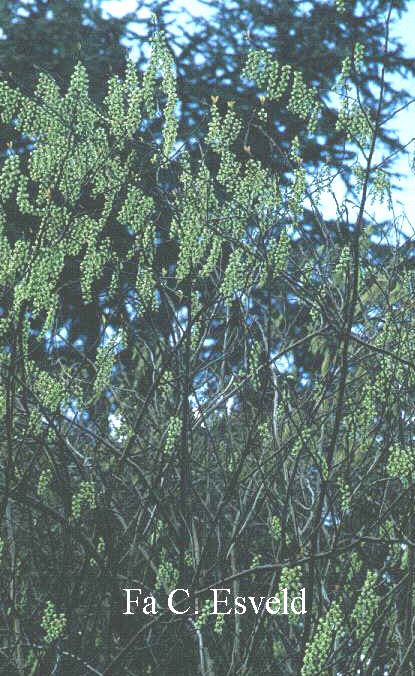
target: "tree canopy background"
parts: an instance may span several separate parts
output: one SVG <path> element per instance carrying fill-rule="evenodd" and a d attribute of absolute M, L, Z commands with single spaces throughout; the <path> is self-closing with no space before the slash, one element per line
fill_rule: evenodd
<path fill-rule="evenodd" d="M 304 134 L 302 122 L 287 109 L 288 94 L 277 101 L 267 101 L 265 105 L 270 121 L 265 126 L 265 134 L 254 124 L 250 125 L 249 134 L 235 151 L 238 159 L 244 166 L 252 155 L 277 174 L 284 185 L 292 174 L 293 166 L 287 154 L 293 137 L 300 136 L 306 170 L 314 173 L 324 165 L 338 169 L 345 181 L 349 181 L 351 149 L 345 150 L 342 133 L 336 129 L 334 108 L 330 100 L 330 90 L 352 43 L 364 43 L 367 56 L 364 71 L 352 74 L 372 115 L 375 109 L 380 80 L 380 66 L 385 64 L 390 74 L 414 75 L 414 60 L 403 57 L 403 45 L 391 38 L 387 56 L 383 51 L 385 2 L 364 2 L 364 11 L 356 1 L 346 2 L 342 14 L 338 15 L 335 3 L 249 2 L 239 0 L 230 6 L 227 2 L 207 3 L 212 13 L 210 18 L 195 17 L 191 30 L 169 27 L 174 4 L 170 1 L 146 5 L 157 15 L 159 26 L 165 31 L 177 71 L 177 87 L 180 100 L 178 143 L 186 143 L 193 163 L 199 154 L 197 141 L 205 135 L 210 95 L 218 96 L 218 108 L 223 114 L 229 101 L 238 99 L 238 110 L 247 117 L 252 109 L 259 105 L 256 87 L 241 83 L 240 73 L 249 48 L 263 49 L 282 64 L 300 70 L 307 85 L 315 87 L 322 107 L 318 137 Z M 30 2 L 2 2 L 2 26 L 5 38 L 0 43 L 0 67 L 10 80 L 28 94 L 33 93 L 39 71 L 48 72 L 60 85 L 65 82 L 78 59 L 88 68 L 91 98 L 97 105 L 103 99 L 108 76 L 123 72 L 127 53 L 122 41 L 134 46 L 138 53 L 137 68 L 142 71 L 145 63 L 144 46 L 153 29 L 147 21 L 147 35 L 137 34 L 133 21 L 145 23 L 134 11 L 116 19 L 103 12 L 101 3 L 57 0 L 54 4 L 38 0 Z M 72 266 L 66 267 L 59 325 L 65 328 L 66 341 L 54 346 L 66 361 L 71 359 L 67 344 L 76 344 L 91 360 L 95 359 L 100 337 L 105 327 L 118 328 L 128 313 L 128 297 L 134 272 L 130 264 L 120 271 L 124 292 L 123 296 L 111 300 L 108 293 L 109 277 L 105 276 L 94 284 L 92 301 L 88 306 L 78 305 Z M 158 235 L 160 242 L 154 264 L 160 271 L 176 264 L 177 251 L 169 236 L 171 212 L 168 202 L 159 195 Z M 162 304 L 158 312 L 135 323 L 137 330 L 145 331 L 149 340 L 161 333 L 165 338 L 172 330 L 167 310 Z M 305 208 L 299 240 L 295 244 L 302 256 L 309 248 L 322 244 L 321 228 L 316 228 L 311 212 Z M 148 171 L 148 193 L 153 194 L 154 174 L 149 161 L 154 140 L 160 137 L 160 119 L 156 119 L 144 132 L 141 161 Z M 411 92 L 398 90 L 388 81 L 385 85 L 384 119 L 397 107 L 409 103 Z M 301 338 L 308 315 L 294 302 L 284 306 L 291 335 Z M 307 376 L 322 365 L 308 348 L 293 351 L 294 367 Z M 113 222 L 109 235 L 115 251 L 122 252 L 132 244 L 127 229 Z M 10 133 L 15 147 L 30 153 L 31 141 L 4 127 L 0 137 L 3 155 Z M 264 329 L 267 302 L 260 290 L 250 300 L 252 314 Z M 399 139 L 382 125 L 379 134 L 387 155 L 400 148 Z M 380 262 L 389 256 L 388 247 L 380 237 L 369 242 L 371 256 Z M 324 230 L 331 238 L 334 247 L 342 247 L 345 242 L 334 221 L 326 221 Z M 177 183 L 177 172 L 171 169 L 162 175 L 162 188 L 172 190 Z M 132 345 L 127 345 L 122 357 L 127 368 L 136 360 Z M 215 353 L 226 325 L 219 322 L 211 351 Z M 13 214 L 14 238 L 25 227 L 19 215 Z M 405 11 L 406 2 L 394 2 L 393 22 Z M 236 326 L 241 309 L 236 302 L 227 321 Z M 88 198 L 80 195 L 79 210 L 92 208 Z M 217 159 L 207 156 L 208 165 L 217 171 Z M 381 232 L 386 224 L 371 225 L 374 231 Z M 44 341 L 39 357 L 52 346 Z M 240 361 L 241 355 L 235 354 L 235 368 Z M 218 199 L 225 199 L 218 188 Z M 137 11 L 146 4 L 137 3 Z M 384 166 L 391 170 L 390 161 Z"/>
<path fill-rule="evenodd" d="M 341 167 L 351 183 L 333 224 L 322 219 L 317 198 L 338 199 L 331 188 L 337 160 L 322 161 L 323 181 L 306 153 L 331 114 L 318 87 L 310 89 L 299 70 L 252 44 L 240 77 L 250 96 L 209 92 L 198 143 L 193 130 L 185 145 L 179 80 L 160 11 L 150 29 L 152 55 L 142 74 L 129 59 L 97 96 L 80 53 L 61 80 L 48 71 L 29 84 L 8 69 L 0 82 L 0 112 L 4 135 L 0 173 L 0 387 L 0 591 L 1 595 L 0 672 L 11 676 L 169 674 L 212 676 L 294 675 L 401 674 L 414 672 L 415 617 L 414 582 L 415 563 L 413 414 L 415 357 L 411 237 L 394 242 L 396 219 L 383 226 L 385 245 L 375 244 L 368 222 L 374 200 L 394 200 L 393 178 L 384 166 L 374 166 L 374 154 L 389 112 L 389 64 L 395 50 L 387 35 L 397 8 L 376 5 L 383 13 L 383 41 L 380 45 L 378 105 L 362 78 L 372 68 L 363 44 L 352 37 L 332 86 L 339 98 L 333 133 L 345 146 Z M 305 589 L 307 614 L 270 615 L 265 612 L 211 616 L 210 587 L 230 586 L 233 596 L 268 596 Z M 125 588 L 137 587 L 155 596 L 160 614 L 125 616 Z M 177 587 L 188 588 L 199 613 L 174 618 L 166 610 L 167 595 Z M 281 149 L 286 169 L 276 167 L 260 146 Z M 352 6 L 337 2 L 335 18 L 341 29 Z M 279 137 L 279 119 L 293 119 L 285 140 Z"/>

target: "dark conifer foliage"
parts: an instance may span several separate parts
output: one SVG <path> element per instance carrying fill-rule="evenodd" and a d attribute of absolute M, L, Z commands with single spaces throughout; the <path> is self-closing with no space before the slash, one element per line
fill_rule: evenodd
<path fill-rule="evenodd" d="M 105 93 L 105 84 L 110 74 L 122 74 L 126 59 L 125 38 L 132 38 L 139 55 L 137 65 L 140 70 L 145 62 L 144 49 L 148 37 L 136 34 L 133 21 L 142 21 L 136 13 L 146 4 L 157 14 L 158 26 L 165 30 L 177 68 L 180 109 L 179 141 L 187 144 L 192 163 L 199 153 L 198 142 L 206 132 L 208 106 L 212 95 L 219 96 L 219 111 L 225 112 L 229 101 L 236 101 L 236 109 L 248 120 L 252 106 L 259 108 L 259 91 L 240 79 L 243 62 L 250 48 L 265 49 L 282 65 L 289 65 L 302 72 L 306 84 L 316 87 L 322 107 L 319 135 L 306 135 L 304 123 L 286 110 L 287 99 L 265 105 L 269 120 L 266 136 L 252 121 L 245 143 L 235 149 L 238 160 L 245 164 L 251 156 L 274 170 L 283 185 L 294 168 L 287 155 L 291 141 L 297 134 L 300 138 L 305 166 L 317 170 L 323 163 L 339 169 L 346 182 L 349 177 L 343 135 L 335 130 L 335 119 L 328 94 L 343 61 L 358 41 L 366 47 L 367 65 L 363 74 L 355 73 L 365 105 L 374 111 L 380 80 L 380 67 L 384 61 L 389 73 L 414 74 L 414 61 L 403 57 L 403 46 L 391 39 L 387 57 L 383 57 L 385 3 L 378 0 L 364 3 L 364 9 L 354 0 L 346 3 L 340 20 L 335 4 L 323 2 L 301 3 L 291 0 L 280 2 L 247 0 L 207 2 L 209 17 L 195 16 L 192 28 L 172 28 L 173 4 L 171 0 L 158 3 L 137 3 L 137 10 L 119 19 L 105 15 L 100 3 L 59 0 L 55 2 L 38 0 L 30 3 L 4 1 L 1 12 L 4 39 L 0 41 L 0 67 L 10 80 L 27 93 L 34 91 L 38 74 L 46 71 L 62 87 L 78 59 L 84 63 L 90 76 L 91 99 L 99 105 Z M 116 329 L 127 315 L 134 272 L 134 264 L 127 264 L 120 274 L 123 284 L 123 296 L 109 298 L 110 273 L 94 284 L 92 304 L 79 306 L 75 285 L 78 261 L 68 259 L 62 291 L 62 308 L 60 324 L 67 332 L 67 341 L 55 346 L 66 360 L 71 361 L 68 345 L 75 345 L 93 361 L 106 325 Z M 177 252 L 169 233 L 172 213 L 170 206 L 171 191 L 178 184 L 173 164 L 168 171 L 158 173 L 158 188 L 154 187 L 155 170 L 150 163 L 151 153 L 160 135 L 160 123 L 156 121 L 138 139 L 138 133 L 131 142 L 142 147 L 140 169 L 146 167 L 148 192 L 157 200 L 159 248 L 154 263 L 157 272 L 174 270 Z M 144 332 L 152 342 L 170 333 L 169 310 L 163 303 L 158 312 L 137 322 L 130 318 L 135 331 Z M 322 233 L 306 209 L 296 246 L 300 257 L 309 247 L 322 245 Z M 110 219 L 107 233 L 116 252 L 128 250 L 131 239 L 126 229 Z M 386 103 L 383 116 L 409 100 L 411 91 L 396 91 L 386 82 Z M 283 309 L 291 319 L 290 330 L 299 339 L 307 319 L 294 302 Z M 301 349 L 294 354 L 296 366 L 307 374 L 321 368 L 310 351 Z M 255 292 L 250 310 L 264 330 L 268 304 L 262 293 Z M 325 222 L 325 228 L 337 253 L 347 241 L 347 233 L 339 233 L 334 222 Z M 385 142 L 386 155 L 399 148 L 399 142 L 382 127 L 378 136 Z M 13 222 L 12 239 L 18 239 L 27 229 L 26 219 L 20 215 Z M 14 147 L 28 154 L 32 141 L 14 132 Z M 85 185 L 85 195 L 79 199 L 78 213 L 86 212 L 93 206 Z M 388 247 L 371 244 L 372 254 L 382 261 L 388 254 Z M 0 152 L 5 153 L 5 140 L 10 138 L 10 130 L 4 129 L 0 134 Z M 123 365 L 131 364 L 133 354 L 131 346 L 123 354 Z M 217 159 L 207 153 L 207 163 L 212 168 L 217 167 Z M 393 5 L 403 13 L 408 3 L 400 1 Z M 217 185 L 217 199 L 224 200 L 223 190 Z M 40 360 L 48 347 L 46 343 L 38 351 Z M 218 335 L 226 329 L 225 323 L 218 323 Z M 234 353 L 236 367 L 241 356 Z M 224 264 L 229 253 L 224 246 Z M 155 29 L 149 23 L 148 36 Z M 178 310 L 181 303 L 172 298 Z M 54 191 L 55 202 L 61 199 Z"/>

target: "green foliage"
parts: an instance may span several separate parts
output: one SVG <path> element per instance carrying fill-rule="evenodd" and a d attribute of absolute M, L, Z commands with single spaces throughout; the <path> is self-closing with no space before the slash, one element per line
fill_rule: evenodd
<path fill-rule="evenodd" d="M 167 554 L 165 550 L 161 550 L 161 560 L 158 568 L 157 573 L 155 584 L 155 589 L 158 590 L 163 587 L 166 591 L 170 591 L 176 588 L 177 582 L 178 582 L 179 572 L 173 565 L 171 562 L 166 559 Z"/>
<path fill-rule="evenodd" d="M 72 514 L 74 519 L 79 519 L 81 515 L 81 508 L 84 503 L 89 509 L 94 510 L 96 507 L 96 503 L 95 488 L 93 482 L 89 481 L 82 481 L 80 484 L 79 491 L 72 496 Z"/>
<path fill-rule="evenodd" d="M 343 638 L 345 632 L 343 629 L 344 620 L 341 610 L 336 602 L 333 602 L 330 607 L 325 616 L 320 618 L 313 639 L 307 646 L 304 658 L 304 663 L 301 672 L 301 676 L 315 676 L 324 673 L 324 667 L 330 654 L 334 635 L 339 639 Z"/>
<path fill-rule="evenodd" d="M 392 195 L 387 174 L 373 173 L 373 154 L 382 117 L 382 97 L 377 116 L 361 97 L 354 71 L 368 67 L 361 43 L 354 42 L 341 68 L 337 121 L 355 178 L 356 220 L 349 217 L 350 194 L 341 203 L 332 192 L 330 163 L 323 174 L 311 174 L 304 156 L 306 140 L 316 134 L 325 113 L 318 88 L 308 86 L 300 70 L 277 62 L 266 50 L 250 50 L 244 72 L 263 91 L 259 116 L 256 100 L 247 118 L 239 99 L 226 106 L 212 93 L 206 132 L 197 157 L 187 148 L 178 149 L 177 71 L 162 29 L 151 36 L 152 55 L 141 78 L 130 60 L 121 74 L 111 76 L 101 103 L 90 97 L 88 68 L 79 60 L 65 89 L 42 73 L 32 97 L 2 80 L 0 87 L 0 113 L 5 124 L 34 142 L 26 165 L 12 146 L 2 158 L 1 267 L 1 421 L 0 538 L 10 609 L 0 641 L 12 674 L 23 675 L 28 664 L 33 676 L 50 671 L 50 659 L 73 675 L 87 669 L 106 675 L 145 672 L 200 674 L 260 673 L 343 674 L 363 654 L 376 676 L 412 667 L 414 542 L 413 429 L 414 356 L 413 277 L 405 250 L 390 246 L 388 263 L 371 255 L 364 216 L 370 200 Z M 103 312 L 92 359 L 65 337 L 62 306 L 67 279 L 85 312 L 100 312 L 97 290 L 107 283 L 120 320 L 116 331 Z M 305 588 L 308 611 L 304 614 L 219 613 L 212 623 L 208 589 L 230 587 L 235 597 L 297 596 Z M 246 142 L 252 120 L 273 140 L 271 124 L 278 122 L 277 109 L 264 105 L 276 100 L 299 126 L 287 142 L 285 182 L 257 158 Z M 149 619 L 133 604 L 135 618 L 123 617 L 118 597 L 127 587 L 155 597 L 157 613 Z M 180 627 L 168 613 L 165 596 L 179 586 L 201 607 L 197 617 L 182 615 Z M 336 237 L 326 229 L 313 195 L 334 199 L 338 215 Z M 303 248 L 305 208 L 321 236 Z M 299 352 L 308 347 L 313 369 L 300 369 Z M 166 267 L 159 265 L 166 240 L 175 252 Z M 129 247 L 113 246 L 119 229 L 129 232 Z M 66 341 L 72 357 L 66 361 L 52 345 Z M 153 123 L 162 121 L 149 144 L 141 138 Z M 295 302 L 299 318 L 297 333 L 289 307 Z M 165 312 L 164 334 L 154 323 Z M 14 213 L 25 227 L 13 230 Z M 47 353 L 40 351 L 41 340 L 51 345 Z M 251 157 L 241 160 L 241 145 Z"/>
<path fill-rule="evenodd" d="M 58 614 L 56 611 L 55 606 L 52 601 L 48 601 L 43 614 L 41 622 L 41 626 L 45 633 L 45 639 L 46 643 L 51 643 L 58 639 L 61 636 L 65 629 L 67 621 L 63 613 Z"/>

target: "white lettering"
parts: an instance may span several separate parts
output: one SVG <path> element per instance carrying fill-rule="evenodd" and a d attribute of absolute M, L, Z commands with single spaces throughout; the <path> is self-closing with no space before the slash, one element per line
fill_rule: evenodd
<path fill-rule="evenodd" d="M 131 599 L 131 592 L 134 591 L 139 592 L 141 595 L 142 591 L 143 590 L 136 588 L 126 588 L 122 590 L 127 592 L 127 611 L 122 614 L 126 614 L 131 615 L 135 614 L 131 611 L 131 604 L 134 603 L 138 606 L 138 597 L 134 600 Z"/>
<path fill-rule="evenodd" d="M 245 597 L 242 597 L 238 596 L 236 597 L 235 598 L 235 614 L 239 614 L 238 615 L 246 613 Z"/>
<path fill-rule="evenodd" d="M 300 596 L 294 597 L 291 602 L 291 610 L 296 614 L 306 614 L 307 612 L 305 608 L 305 588 L 303 588 L 299 591 L 301 592 Z M 298 611 L 295 609 L 295 603 L 296 599 L 301 601 L 301 609 L 302 610 Z"/>
<path fill-rule="evenodd" d="M 189 590 L 187 589 L 178 589 L 171 591 L 168 597 L 168 606 L 171 611 L 175 614 L 179 614 L 180 615 L 189 612 L 190 608 L 189 606 L 186 610 L 180 611 L 176 610 L 174 606 L 173 605 L 173 598 L 176 593 L 176 592 L 181 591 L 185 592 L 188 598 L 189 596 Z"/>
<path fill-rule="evenodd" d="M 279 610 L 280 601 L 278 597 L 274 596 L 267 599 L 266 604 L 266 610 L 268 613 L 273 615 L 278 614 Z M 278 608 L 273 610 L 272 605 L 276 604 L 278 604 Z"/>
<path fill-rule="evenodd" d="M 229 593 L 230 593 L 231 589 L 221 588 L 215 588 L 213 589 L 214 595 L 214 607 L 213 614 L 218 614 L 219 612 L 226 615 L 232 612 L 230 608 L 227 612 L 219 611 L 218 608 L 218 603 L 224 604 L 227 606 L 228 601 L 226 600 L 228 599 L 223 600 L 219 600 L 218 597 L 218 592 L 225 591 Z"/>
<path fill-rule="evenodd" d="M 259 605 L 257 607 L 254 597 L 248 597 L 249 601 L 250 601 L 253 608 L 255 612 L 255 614 L 258 614 L 260 608 L 263 601 L 265 597 L 260 597 Z"/>

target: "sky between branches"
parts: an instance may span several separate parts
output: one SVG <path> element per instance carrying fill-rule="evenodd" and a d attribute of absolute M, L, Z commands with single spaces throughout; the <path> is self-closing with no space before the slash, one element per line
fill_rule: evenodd
<path fill-rule="evenodd" d="M 399 160 L 395 162 L 394 169 L 402 174 L 399 185 L 402 189 L 399 193 L 395 192 L 395 208 L 394 212 L 399 224 L 408 235 L 415 235 L 415 176 L 411 173 L 409 164 L 415 150 L 415 141 L 407 147 L 412 150 L 409 155 L 402 155 Z M 206 19 L 214 14 L 213 9 L 197 0 L 177 0 L 172 3 L 171 9 L 179 13 L 170 15 L 173 22 L 169 30 L 184 24 L 191 30 L 193 17 L 203 15 Z M 409 58 L 415 58 L 415 47 L 413 43 L 413 35 L 415 35 L 415 0 L 410 0 L 407 10 L 400 19 L 396 19 L 391 31 L 393 37 L 399 37 L 405 46 L 405 55 Z M 415 136 L 415 101 L 409 108 L 399 113 L 397 117 L 389 123 L 390 129 L 394 130 L 401 143 L 406 144 Z M 103 12 L 119 17 L 135 10 L 136 6 L 136 0 L 107 0 L 102 3 Z M 383 205 L 376 204 L 370 207 L 370 214 L 380 221 L 393 217 L 385 201 Z M 413 90 L 415 98 L 415 82 L 403 78 L 396 74 L 392 80 L 395 86 L 409 91 Z M 331 198 L 322 197 L 321 209 L 325 217 L 335 217 L 335 206 Z M 333 185 L 338 200 L 345 194 L 340 178 Z M 142 19 L 150 17 L 150 9 L 141 9 L 136 15 Z M 141 24 L 132 24 L 131 28 L 141 34 L 145 34 L 146 28 Z M 130 55 L 133 60 L 136 56 L 135 44 L 126 42 L 130 49 Z M 373 159 L 380 162 L 384 156 L 380 148 Z M 307 3 L 300 3 L 305 7 Z"/>

